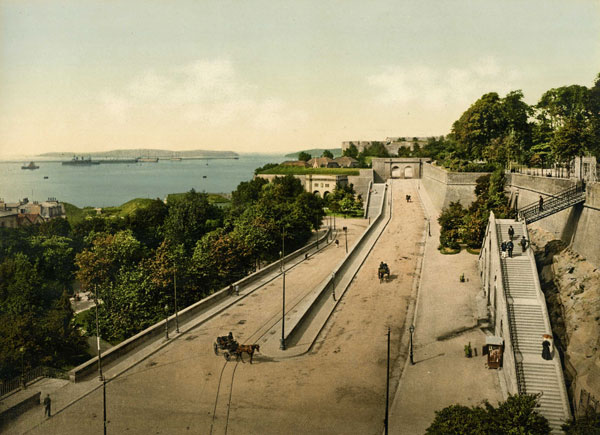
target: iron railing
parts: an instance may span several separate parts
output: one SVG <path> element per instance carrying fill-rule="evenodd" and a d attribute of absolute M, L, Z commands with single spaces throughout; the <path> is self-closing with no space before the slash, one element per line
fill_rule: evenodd
<path fill-rule="evenodd" d="M 579 182 L 577 185 L 555 195 L 548 199 L 545 199 L 542 205 L 538 202 L 531 204 L 519 209 L 518 213 L 519 221 L 525 221 L 525 223 L 530 223 L 540 218 L 548 216 L 585 200 L 585 184 Z"/>
<path fill-rule="evenodd" d="M 20 376 L 14 378 L 7 381 L 0 381 L 0 397 L 2 397 L 25 386 L 32 381 L 42 377 L 46 377 L 62 379 L 69 379 L 68 372 L 55 368 L 44 366 L 39 366 L 25 372 Z"/>

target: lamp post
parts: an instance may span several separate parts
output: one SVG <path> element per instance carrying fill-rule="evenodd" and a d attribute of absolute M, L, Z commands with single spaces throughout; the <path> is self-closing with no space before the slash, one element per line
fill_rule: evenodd
<path fill-rule="evenodd" d="M 168 317 L 169 307 L 167 303 L 164 308 L 165 312 L 165 336 L 166 340 L 169 340 L 169 336 L 168 331 L 169 333 L 168 321 Z"/>
<path fill-rule="evenodd" d="M 95 297 L 95 302 L 96 322 L 97 344 L 98 362 L 98 366 L 99 380 L 102 381 L 104 380 L 102 370 L 101 352 L 100 341 L 99 323 L 98 308 L 98 302 L 97 285 L 94 285 Z"/>
<path fill-rule="evenodd" d="M 409 326 L 410 336 L 410 361 L 412 365 L 414 365 L 413 352 L 413 334 L 415 329 L 414 325 L 411 324 L 410 328 Z"/>
<path fill-rule="evenodd" d="M 285 277 L 284 260 L 283 262 L 284 256 L 284 251 L 280 252 L 281 262 L 282 277 L 283 281 L 282 288 L 282 327 L 281 331 L 280 350 L 286 350 L 285 337 L 285 329 L 284 331 L 285 325 Z"/>
<path fill-rule="evenodd" d="M 23 388 L 26 388 L 25 376 L 24 369 L 24 357 L 25 349 L 23 345 L 21 348 L 20 346 L 21 362 L 21 383 Z"/>
<path fill-rule="evenodd" d="M 348 253 L 348 249 L 347 232 L 347 227 L 345 226 L 344 225 L 343 229 L 345 236 L 345 248 L 346 254 Z"/>
<path fill-rule="evenodd" d="M 177 302 L 177 295 L 176 276 L 176 269 L 174 272 L 174 296 L 175 312 L 176 328 L 176 332 L 179 333 L 178 313 Z"/>
<path fill-rule="evenodd" d="M 319 226 L 318 215 L 316 218 L 316 224 L 315 229 L 316 227 L 316 233 L 317 237 L 316 242 L 317 252 L 319 248 Z"/>

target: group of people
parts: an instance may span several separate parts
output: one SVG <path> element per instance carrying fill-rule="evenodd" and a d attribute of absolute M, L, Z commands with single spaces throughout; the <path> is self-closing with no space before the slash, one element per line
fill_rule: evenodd
<path fill-rule="evenodd" d="M 509 240 L 507 241 L 502 241 L 501 246 L 501 252 L 502 258 L 506 258 L 508 252 L 508 257 L 512 258 L 512 254 L 514 249 L 513 236 L 514 238 L 514 229 L 511 224 L 508 230 Z M 528 245 L 528 242 L 524 235 L 523 235 L 519 242 L 522 248 L 522 252 L 526 252 L 525 251 Z"/>

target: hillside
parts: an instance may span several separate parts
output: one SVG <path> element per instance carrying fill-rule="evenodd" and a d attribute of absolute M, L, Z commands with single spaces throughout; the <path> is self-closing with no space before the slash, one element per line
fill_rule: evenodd
<path fill-rule="evenodd" d="M 321 157 L 324 150 L 326 149 L 307 149 L 309 150 L 304 150 L 293 153 L 287 154 L 284 156 L 287 158 L 297 159 L 300 152 L 305 152 L 309 154 L 313 157 Z M 328 149 L 328 152 L 329 151 L 333 154 L 334 158 L 340 157 L 342 155 L 342 151 L 341 148 L 336 148 L 332 149 Z"/>
<path fill-rule="evenodd" d="M 239 157 L 237 153 L 230 151 L 196 150 L 177 151 L 156 149 L 120 149 L 104 152 L 93 152 L 81 151 L 75 152 L 71 151 L 67 152 L 51 152 L 37 155 L 41 157 L 51 157 L 70 158 L 75 155 L 90 157 L 121 158 L 155 157 L 160 158 L 171 158 L 175 157 L 186 158 L 234 158 Z"/>

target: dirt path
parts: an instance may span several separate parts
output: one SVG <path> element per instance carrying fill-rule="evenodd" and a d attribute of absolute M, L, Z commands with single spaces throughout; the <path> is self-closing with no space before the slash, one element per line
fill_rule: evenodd
<path fill-rule="evenodd" d="M 281 280 L 276 280 L 216 318 L 177 340 L 150 359 L 109 383 L 106 392 L 109 433 L 169 434 L 184 433 L 220 434 L 343 433 L 378 434 L 382 432 L 385 400 L 386 332 L 389 325 L 392 329 L 392 359 L 399 359 L 399 345 L 423 231 L 423 213 L 419 203 L 406 203 L 403 199 L 406 193 L 417 199 L 415 182 L 408 180 L 394 183 L 394 217 L 362 267 L 310 353 L 297 358 L 273 360 L 255 353 L 254 364 L 245 363 L 225 362 L 222 357 L 216 357 L 211 349 L 214 338 L 231 330 L 242 343 L 260 342 L 261 333 L 281 314 Z M 102 431 L 102 393 L 99 389 L 41 426 L 34 433 L 78 434 Z M 344 255 L 344 248 L 332 246 L 287 273 L 286 279 L 286 298 L 290 303 L 322 280 Z M 367 224 L 364 220 L 346 220 L 350 247 Z M 381 260 L 389 264 L 392 275 L 391 282 L 380 284 L 375 273 Z"/>

